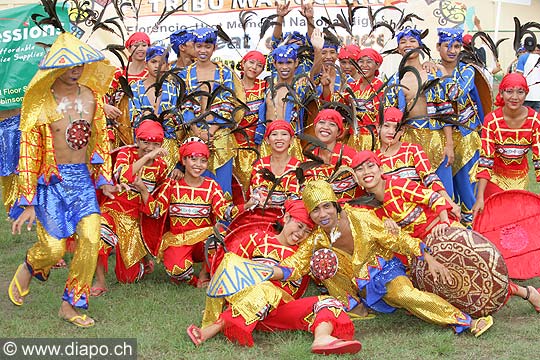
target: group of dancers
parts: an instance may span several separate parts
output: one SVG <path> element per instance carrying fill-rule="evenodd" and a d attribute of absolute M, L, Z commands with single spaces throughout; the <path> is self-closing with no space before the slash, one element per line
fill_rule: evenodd
<path fill-rule="evenodd" d="M 336 42 L 314 26 L 314 5 L 303 3 L 301 13 L 306 19 L 307 33 L 283 33 L 284 20 L 291 10 L 288 4 L 277 4 L 270 54 L 250 50 L 240 61 L 240 73 L 212 59 L 220 31 L 210 27 L 181 30 L 170 35 L 170 46 L 154 45 L 146 33 L 133 33 L 125 43 L 130 65 L 114 69 L 100 52 L 65 31 L 53 42 L 28 87 L 19 113 L 0 120 L 3 134 L 17 146 L 3 150 L 3 197 L 13 219 L 13 234 L 37 224 L 37 239 L 14 274 L 7 293 L 14 304 L 21 307 L 29 294 L 32 277 L 44 282 L 71 244 L 75 246 L 58 316 L 78 327 L 94 327 L 95 321 L 78 309 L 87 309 L 90 298 L 110 291 L 105 280 L 110 256 L 115 256 L 115 278 L 123 284 L 142 280 L 161 262 L 171 282 L 205 288 L 210 285 L 201 327 L 190 325 L 186 331 L 196 346 L 220 333 L 242 345 L 253 346 L 253 330 L 307 330 L 314 334 L 311 352 L 323 354 L 360 352 L 361 343 L 355 339 L 352 319 L 370 317 L 375 312 L 389 313 L 400 307 L 426 321 L 480 336 L 494 324 L 491 316 L 473 318 L 435 294 L 416 289 L 407 274 L 412 260 L 425 261 L 435 282 L 452 283 L 452 275 L 425 243 L 429 237 L 444 239 L 448 226 L 471 229 L 473 217 L 482 211 L 489 195 L 511 189 L 528 189 L 528 155 L 531 151 L 536 178 L 540 182 L 540 118 L 536 111 L 524 105 L 530 86 L 520 72 L 505 75 L 500 84 L 494 110 L 488 109 L 475 82 L 483 65 L 464 61 L 462 29 L 438 28 L 438 41 L 434 46 L 441 60 L 422 61 L 423 32 L 411 26 L 396 33 L 396 52 L 403 57 L 396 74 L 380 79 L 379 69 L 385 58 L 374 49 Z M 212 294 L 212 280 L 241 259 L 264 265 L 265 279 L 225 295 Z M 532 286 L 520 286 L 510 281 L 509 293 L 529 301 L 540 313 L 540 293 Z M 303 298 L 311 278 L 323 294 Z M 215 243 L 223 236 L 227 253 Z M 168 62 L 170 52 L 176 53 L 176 61 Z M 251 226 L 250 231 L 236 232 L 242 226 Z M 202 262 L 198 274 L 193 268 Z"/>

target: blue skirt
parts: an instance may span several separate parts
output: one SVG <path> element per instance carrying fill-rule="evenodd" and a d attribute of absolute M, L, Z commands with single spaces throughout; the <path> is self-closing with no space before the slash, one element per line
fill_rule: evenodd
<path fill-rule="evenodd" d="M 96 192 L 86 164 L 60 164 L 58 167 L 61 178 L 47 185 L 38 181 L 37 194 L 37 200 L 38 204 L 35 208 L 37 218 L 49 234 L 56 238 L 61 239 L 71 236 L 75 233 L 77 225 L 82 218 L 95 213 L 100 214 L 99 205 L 97 201 Z"/>

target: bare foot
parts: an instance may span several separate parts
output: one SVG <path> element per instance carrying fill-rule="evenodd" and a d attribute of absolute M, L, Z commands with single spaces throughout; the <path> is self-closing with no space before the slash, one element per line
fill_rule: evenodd
<path fill-rule="evenodd" d="M 528 293 L 529 295 L 527 299 L 531 305 L 535 308 L 536 312 L 540 312 L 540 294 L 539 290 L 538 290 L 532 286 L 526 286 L 529 291 Z"/>
<path fill-rule="evenodd" d="M 190 325 L 187 329 L 187 332 L 190 338 L 195 345 L 198 346 L 207 340 L 213 337 L 219 333 L 223 328 L 223 322 L 221 319 L 210 325 L 203 328 L 200 328 L 194 325 Z"/>
<path fill-rule="evenodd" d="M 89 327 L 94 326 L 95 322 L 92 318 L 88 317 L 86 314 L 82 315 L 76 311 L 74 307 L 66 301 L 63 301 L 58 314 L 60 318 L 76 326 L 85 328 Z"/>
<path fill-rule="evenodd" d="M 198 276 L 198 278 L 196 286 L 198 288 L 207 288 L 210 281 L 210 276 L 208 272 L 207 273 L 206 268 L 207 267 L 203 266 Z"/>
<path fill-rule="evenodd" d="M 313 342 L 312 344 L 312 348 L 314 347 L 318 347 L 327 345 L 337 340 L 337 338 L 330 335 L 321 335 L 315 337 Z"/>

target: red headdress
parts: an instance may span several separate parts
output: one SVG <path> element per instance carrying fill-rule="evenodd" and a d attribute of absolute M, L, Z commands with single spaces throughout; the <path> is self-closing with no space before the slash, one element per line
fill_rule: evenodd
<path fill-rule="evenodd" d="M 164 136 L 164 132 L 163 128 L 161 124 L 155 121 L 151 120 L 145 120 L 140 123 L 139 127 L 135 129 L 135 134 L 136 138 L 142 140 L 152 142 L 163 142 Z"/>
<path fill-rule="evenodd" d="M 336 123 L 340 131 L 340 135 L 344 131 L 343 118 L 341 114 L 336 110 L 332 109 L 324 109 L 320 111 L 316 117 L 313 122 L 314 126 L 321 120 L 325 120 L 330 121 Z"/>
<path fill-rule="evenodd" d="M 292 136 L 290 137 L 294 136 L 294 131 L 290 123 L 284 120 L 275 120 L 268 124 L 267 127 L 266 131 L 263 138 L 267 138 L 273 131 L 278 130 L 285 130 Z"/>
<path fill-rule="evenodd" d="M 501 92 L 507 89 L 514 88 L 519 88 L 523 89 L 527 94 L 529 91 L 529 87 L 528 87 L 526 78 L 522 74 L 516 73 L 509 73 L 503 78 L 499 86 L 499 92 L 496 97 L 495 105 L 501 107 L 505 104 L 503 99 L 501 95 Z"/>
<path fill-rule="evenodd" d="M 359 166 L 365 162 L 370 161 L 378 165 L 379 166 L 381 166 L 381 161 L 374 152 L 366 150 L 358 152 L 353 156 L 351 166 L 353 169 Z"/>
<path fill-rule="evenodd" d="M 308 228 L 312 229 L 315 225 L 311 219 L 304 204 L 303 200 L 287 200 L 284 205 L 285 207 L 285 211 L 294 219 L 302 223 L 306 224 Z"/>

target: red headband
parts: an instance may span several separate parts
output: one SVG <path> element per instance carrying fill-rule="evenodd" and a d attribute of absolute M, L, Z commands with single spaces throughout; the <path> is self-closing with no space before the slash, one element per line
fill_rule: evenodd
<path fill-rule="evenodd" d="M 316 226 L 311 219 L 304 204 L 303 200 L 287 200 L 284 205 L 286 213 L 287 213 L 295 220 L 300 222 L 306 224 L 309 229 L 311 229 Z"/>
<path fill-rule="evenodd" d="M 145 120 L 140 123 L 139 127 L 135 129 L 136 138 L 141 140 L 153 142 L 163 142 L 164 136 L 164 132 L 163 128 L 160 123 L 152 120 Z"/>
<path fill-rule="evenodd" d="M 273 131 L 278 130 L 285 130 L 292 136 L 290 137 L 294 136 L 294 131 L 290 123 L 284 120 L 275 120 L 268 124 L 267 127 L 264 137 L 265 138 L 267 138 Z"/>
<path fill-rule="evenodd" d="M 365 162 L 370 161 L 378 165 L 379 166 L 381 166 L 381 161 L 376 155 L 374 152 L 366 150 L 358 152 L 353 156 L 351 166 L 353 169 L 359 166 Z"/>
<path fill-rule="evenodd" d="M 389 107 L 384 110 L 384 122 L 390 122 L 397 123 L 401 122 L 401 121 L 403 117 L 403 112 L 400 110 L 394 107 Z"/>
<path fill-rule="evenodd" d="M 140 42 L 144 42 L 148 45 L 150 45 L 150 40 L 149 36 L 145 33 L 141 32 L 135 32 L 128 38 L 125 44 L 125 47 L 128 48 L 135 43 Z"/>
<path fill-rule="evenodd" d="M 526 78 L 522 74 L 516 73 L 511 73 L 504 76 L 499 86 L 499 92 L 496 97 L 495 105 L 501 107 L 505 104 L 503 99 L 501 95 L 501 92 L 507 89 L 512 88 L 519 88 L 524 89 L 527 94 L 529 89 Z"/>
<path fill-rule="evenodd" d="M 371 48 L 365 48 L 360 51 L 360 55 L 359 58 L 366 56 L 370 58 L 374 61 L 379 65 L 381 65 L 383 61 L 383 59 L 379 52 Z"/>
<path fill-rule="evenodd" d="M 202 156 L 208 159 L 210 155 L 208 147 L 205 143 L 198 141 L 192 141 L 182 145 L 179 150 L 181 161 L 184 157 L 191 156 Z"/>
<path fill-rule="evenodd" d="M 266 59 L 264 55 L 261 52 L 254 50 L 247 52 L 246 55 L 242 58 L 242 62 L 244 62 L 250 60 L 254 60 L 259 62 L 264 65 L 262 66 L 265 67 L 266 65 Z"/>
<path fill-rule="evenodd" d="M 356 61 L 360 60 L 360 54 L 361 50 L 357 45 L 351 44 L 345 46 L 341 48 L 338 54 L 338 59 L 352 59 Z"/>
<path fill-rule="evenodd" d="M 314 120 L 313 123 L 315 126 L 320 120 L 324 120 L 331 121 L 335 123 L 336 123 L 340 131 L 340 134 L 343 133 L 344 128 L 343 123 L 343 118 L 341 114 L 337 111 L 333 109 L 322 109 L 318 114 Z"/>

